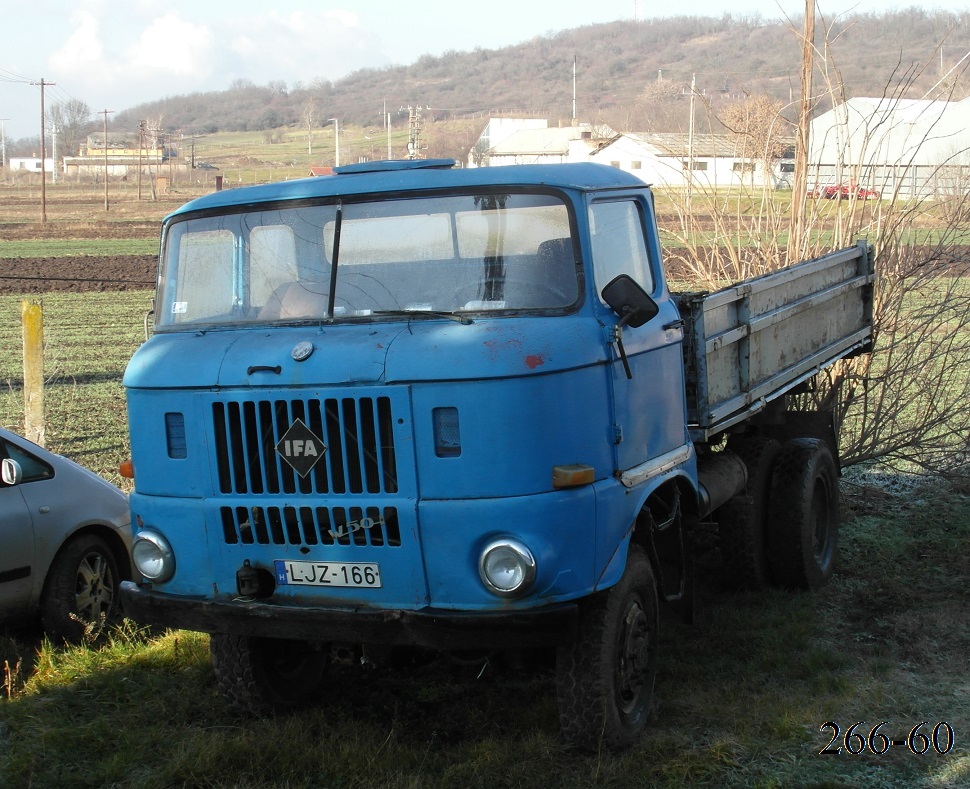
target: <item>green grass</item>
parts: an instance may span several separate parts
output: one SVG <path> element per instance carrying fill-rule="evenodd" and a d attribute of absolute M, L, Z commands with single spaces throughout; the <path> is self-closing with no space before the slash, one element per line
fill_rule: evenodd
<path fill-rule="evenodd" d="M 0 240 L 0 259 L 37 258 L 79 256 L 148 255 L 157 255 L 159 243 L 157 233 L 149 238 L 85 239 L 63 239 L 12 241 Z"/>
<path fill-rule="evenodd" d="M 127 292 L 53 293 L 44 295 L 40 300 L 44 308 L 45 344 L 45 399 L 47 447 L 88 466 L 117 484 L 123 483 L 117 472 L 119 463 L 128 458 L 127 420 L 122 377 L 127 361 L 145 338 L 144 317 L 150 306 L 152 293 L 144 291 Z M 23 371 L 20 350 L 22 346 L 21 299 L 16 296 L 0 296 L 0 347 L 18 351 L 0 356 L 0 426 L 23 432 Z"/>

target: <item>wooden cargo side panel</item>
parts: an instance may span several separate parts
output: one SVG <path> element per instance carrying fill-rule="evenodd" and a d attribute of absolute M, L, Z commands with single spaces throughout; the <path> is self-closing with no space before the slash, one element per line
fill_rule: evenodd
<path fill-rule="evenodd" d="M 686 296 L 682 300 L 691 335 L 685 349 L 690 388 L 688 400 L 692 425 L 709 434 L 739 421 L 871 338 L 871 303 L 872 261 L 864 242 L 857 246 L 743 282 L 712 294 Z"/>

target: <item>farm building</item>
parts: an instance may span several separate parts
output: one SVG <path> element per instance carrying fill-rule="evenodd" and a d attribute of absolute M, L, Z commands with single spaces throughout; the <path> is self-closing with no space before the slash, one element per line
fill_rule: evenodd
<path fill-rule="evenodd" d="M 91 175 L 100 177 L 106 171 L 109 176 L 122 177 L 139 172 L 139 168 L 145 173 L 157 173 L 159 167 L 164 163 L 167 169 L 177 157 L 177 150 L 147 136 L 140 145 L 138 135 L 111 132 L 107 137 L 100 133 L 89 135 L 78 156 L 63 157 L 63 171 L 70 175 Z"/>
<path fill-rule="evenodd" d="M 575 126 L 559 127 L 520 128 L 507 135 L 497 143 L 493 143 L 484 156 L 480 157 L 480 164 L 486 166 L 497 166 L 513 164 L 543 164 L 586 161 L 596 146 L 606 137 L 613 136 L 614 132 L 606 127 L 595 127 L 586 123 Z"/>
<path fill-rule="evenodd" d="M 42 163 L 40 157 L 13 157 L 7 160 L 7 168 L 12 171 L 23 171 L 40 173 L 42 169 Z M 44 158 L 43 168 L 46 172 L 50 173 L 54 171 L 54 159 L 50 157 Z"/>
<path fill-rule="evenodd" d="M 532 129 L 544 129 L 548 127 L 548 120 L 540 118 L 490 118 L 469 156 L 468 166 L 479 166 L 487 156 L 488 152 L 494 147 L 505 141 L 511 135 L 521 130 Z"/>
<path fill-rule="evenodd" d="M 956 102 L 886 98 L 854 98 L 815 118 L 810 127 L 809 185 L 831 186 L 851 183 L 879 192 L 885 197 L 895 194 L 907 196 L 943 196 L 956 193 L 963 194 L 970 190 L 970 146 L 966 132 L 970 125 L 970 98 Z"/>
<path fill-rule="evenodd" d="M 469 166 L 496 166 L 509 164 L 556 163 L 590 161 L 608 164 L 636 175 L 646 182 L 659 185 L 681 187 L 688 184 L 688 173 L 693 173 L 693 183 L 708 186 L 727 186 L 740 184 L 760 186 L 766 182 L 773 188 L 790 186 L 790 175 L 793 170 L 794 144 L 786 145 L 786 158 L 772 161 L 767 172 L 762 160 L 754 158 L 734 136 L 702 134 L 692 137 L 682 134 L 618 133 L 608 127 L 587 124 L 565 127 L 549 127 L 546 121 L 531 119 L 492 119 L 480 137 L 469 161 Z"/>
<path fill-rule="evenodd" d="M 596 149 L 589 157 L 591 161 L 607 164 L 632 173 L 648 183 L 660 186 L 685 187 L 691 180 L 696 185 L 713 187 L 742 185 L 759 187 L 766 185 L 771 188 L 790 187 L 790 175 L 793 170 L 794 145 L 785 145 L 785 158 L 771 160 L 766 164 L 763 157 L 754 156 L 736 136 L 705 134 L 692 135 L 671 133 L 625 133 L 616 135 Z"/>

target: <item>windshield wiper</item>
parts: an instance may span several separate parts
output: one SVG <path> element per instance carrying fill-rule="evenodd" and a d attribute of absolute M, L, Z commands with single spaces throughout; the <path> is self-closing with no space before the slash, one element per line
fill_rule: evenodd
<path fill-rule="evenodd" d="M 376 310 L 371 312 L 371 315 L 403 317 L 419 316 L 448 318 L 464 325 L 469 325 L 473 323 L 472 319 L 465 315 L 461 315 L 451 311 L 442 311 L 427 309 L 405 309 L 401 310 Z"/>

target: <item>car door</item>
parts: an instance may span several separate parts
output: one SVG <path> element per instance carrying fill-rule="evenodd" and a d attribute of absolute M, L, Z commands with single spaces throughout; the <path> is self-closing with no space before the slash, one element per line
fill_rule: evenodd
<path fill-rule="evenodd" d="M 7 620 L 22 618 L 28 614 L 32 589 L 35 582 L 34 549 L 34 529 L 30 510 L 21 490 L 24 480 L 17 485 L 7 485 L 0 481 L 0 619 Z M 23 450 L 0 438 L 0 456 L 12 458 L 20 463 L 24 455 Z M 28 464 L 28 471 L 34 468 Z"/>

